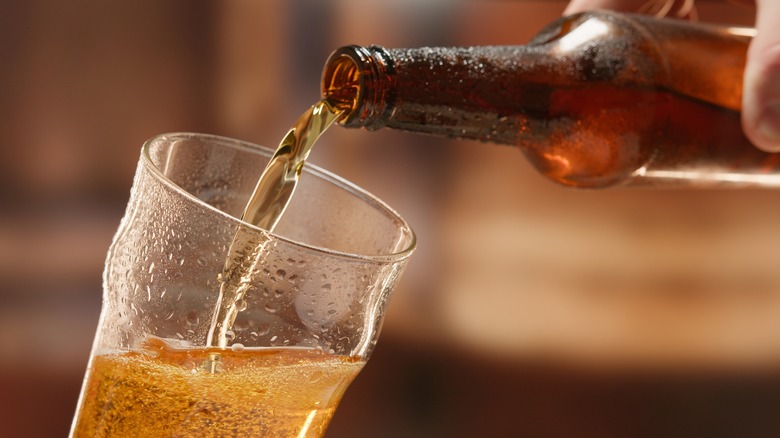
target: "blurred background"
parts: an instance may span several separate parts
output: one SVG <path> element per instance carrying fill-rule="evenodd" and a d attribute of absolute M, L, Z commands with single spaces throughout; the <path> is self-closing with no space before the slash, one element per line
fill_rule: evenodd
<path fill-rule="evenodd" d="M 368 189 L 398 210 L 417 231 L 420 247 L 391 303 L 381 342 L 368 365 L 349 389 L 329 431 L 328 437 L 532 436 L 536 437 L 685 436 L 778 436 L 780 432 L 780 242 L 780 192 L 765 190 L 715 191 L 572 191 L 543 180 L 513 148 L 382 131 L 371 133 L 337 128 L 327 133 L 310 160 Z M 142 142 L 160 132 L 205 131 L 274 147 L 295 118 L 318 98 L 321 65 L 333 49 L 344 44 L 378 44 L 390 47 L 521 44 L 563 11 L 564 0 L 255 0 L 26 1 L 3 1 L 0 16 L 0 362 L 0 419 L 4 436 L 63 437 L 69 429 L 99 313 L 103 258 L 124 210 Z M 701 20 L 751 26 L 754 10 L 715 0 L 698 0 Z"/>

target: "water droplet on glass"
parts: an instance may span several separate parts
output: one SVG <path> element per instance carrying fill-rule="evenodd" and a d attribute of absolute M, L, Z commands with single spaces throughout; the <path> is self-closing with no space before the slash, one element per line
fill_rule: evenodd
<path fill-rule="evenodd" d="M 231 341 L 235 339 L 235 332 L 231 330 L 229 330 L 225 332 L 225 338 L 227 341 Z"/>
<path fill-rule="evenodd" d="M 269 333 L 270 329 L 270 325 L 267 323 L 261 323 L 258 327 L 256 332 L 258 336 L 263 336 Z"/>
<path fill-rule="evenodd" d="M 243 344 L 240 343 L 236 343 L 231 345 L 231 350 L 234 352 L 242 352 L 245 348 Z"/>
<path fill-rule="evenodd" d="M 238 332 L 242 332 L 249 328 L 249 321 L 246 319 L 238 319 L 233 323 L 233 328 Z"/>
<path fill-rule="evenodd" d="M 207 266 L 207 260 L 203 257 L 198 257 L 196 261 L 198 265 L 203 267 Z"/>
<path fill-rule="evenodd" d="M 270 303 L 269 301 L 264 307 L 264 309 L 269 313 L 273 313 L 271 314 L 277 313 L 280 309 L 279 305 L 275 303 Z"/>
<path fill-rule="evenodd" d="M 195 311 L 190 311 L 186 316 L 186 323 L 192 326 L 198 325 L 199 321 L 199 316 L 197 312 Z"/>

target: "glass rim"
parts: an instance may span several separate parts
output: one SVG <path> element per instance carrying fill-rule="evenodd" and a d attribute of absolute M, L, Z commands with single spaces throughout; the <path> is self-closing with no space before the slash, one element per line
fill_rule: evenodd
<path fill-rule="evenodd" d="M 165 176 L 152 159 L 149 153 L 149 149 L 153 144 L 161 142 L 188 139 L 199 139 L 238 149 L 244 149 L 268 158 L 273 155 L 273 150 L 263 146 L 232 138 L 217 135 L 191 132 L 172 132 L 157 135 L 144 142 L 142 146 L 142 158 L 144 165 L 151 173 L 157 179 L 185 197 L 211 211 L 232 221 L 283 242 L 327 255 L 359 261 L 365 261 L 381 263 L 402 261 L 410 256 L 416 248 L 417 238 L 415 232 L 404 218 L 386 203 L 368 191 L 345 179 L 314 164 L 306 163 L 303 168 L 303 172 L 327 181 L 359 198 L 373 207 L 384 211 L 397 220 L 403 233 L 409 235 L 409 242 L 404 248 L 388 254 L 360 254 L 336 250 L 299 241 L 253 225 L 218 209 L 201 200 Z"/>

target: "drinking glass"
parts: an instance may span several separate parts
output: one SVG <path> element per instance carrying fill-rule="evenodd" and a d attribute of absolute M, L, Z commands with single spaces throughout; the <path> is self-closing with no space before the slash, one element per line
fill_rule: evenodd
<path fill-rule="evenodd" d="M 306 165 L 294 197 L 273 233 L 237 220 L 273 151 L 240 141 L 208 135 L 180 133 L 154 137 L 143 146 L 126 213 L 110 246 L 103 276 L 104 296 L 98 327 L 71 432 L 71 437 L 174 436 L 248 436 L 321 437 L 344 391 L 367 360 L 377 340 L 387 301 L 415 246 L 415 235 L 407 223 L 383 202 L 350 183 L 313 165 Z M 244 267 L 232 281 L 242 289 L 237 297 L 222 288 L 227 265 Z M 226 313 L 217 309 L 232 309 L 223 330 L 215 330 Z"/>

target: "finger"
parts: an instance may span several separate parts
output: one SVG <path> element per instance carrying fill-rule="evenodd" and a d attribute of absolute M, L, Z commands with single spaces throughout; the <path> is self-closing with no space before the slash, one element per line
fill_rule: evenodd
<path fill-rule="evenodd" d="M 748 137 L 755 145 L 764 150 L 774 152 L 780 152 L 780 0 L 756 0 L 757 10 L 756 26 L 758 33 L 750 45 L 745 73 L 742 120 L 745 132 Z"/>
<path fill-rule="evenodd" d="M 614 10 L 616 11 L 635 12 L 649 0 L 571 0 L 564 12 L 565 15 L 596 9 Z"/>

